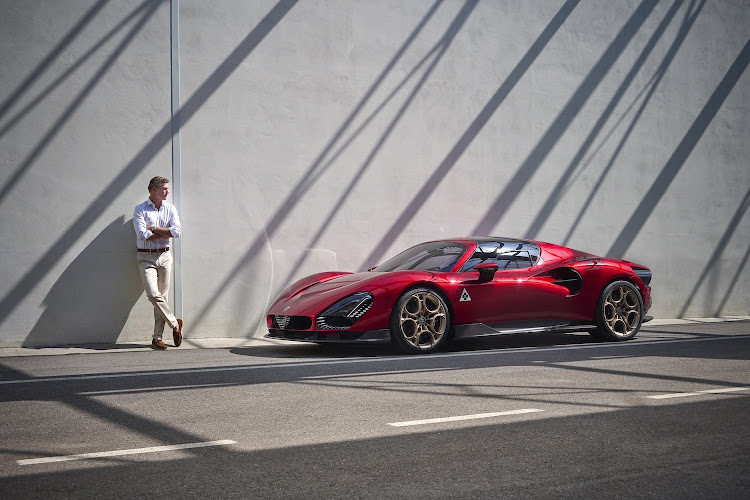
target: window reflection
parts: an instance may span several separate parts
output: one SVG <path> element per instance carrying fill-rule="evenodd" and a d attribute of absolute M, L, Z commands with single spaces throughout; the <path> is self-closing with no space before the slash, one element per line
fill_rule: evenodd
<path fill-rule="evenodd" d="M 466 247 L 457 243 L 447 242 L 432 242 L 418 245 L 407 250 L 377 267 L 375 271 L 384 272 L 403 270 L 418 270 L 438 272 L 450 272 L 456 264 L 458 260 L 466 251 Z"/>
<path fill-rule="evenodd" d="M 527 268 L 535 265 L 539 258 L 540 252 L 540 248 L 535 244 L 531 242 L 527 242 L 510 240 L 502 241 L 481 241 L 472 255 L 461 268 L 460 272 L 467 272 L 477 265 L 484 263 L 496 263 L 498 266 L 498 270 L 510 270 Z"/>

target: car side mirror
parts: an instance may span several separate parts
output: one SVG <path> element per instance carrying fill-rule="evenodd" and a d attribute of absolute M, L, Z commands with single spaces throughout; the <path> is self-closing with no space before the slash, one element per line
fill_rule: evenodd
<path fill-rule="evenodd" d="M 493 279 L 495 274 L 499 268 L 497 264 L 493 263 L 484 263 L 476 265 L 472 268 L 479 272 L 479 277 L 478 281 L 481 283 L 489 282 Z"/>

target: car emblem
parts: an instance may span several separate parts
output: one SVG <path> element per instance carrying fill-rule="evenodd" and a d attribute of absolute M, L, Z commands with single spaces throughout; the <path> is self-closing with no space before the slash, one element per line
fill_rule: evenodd
<path fill-rule="evenodd" d="M 471 298 L 466 289 L 464 288 L 460 298 L 460 302 L 471 301 Z"/>
<path fill-rule="evenodd" d="M 286 306 L 283 310 L 283 312 L 285 312 L 289 310 L 290 308 L 290 306 Z"/>
<path fill-rule="evenodd" d="M 280 329 L 285 330 L 288 325 L 290 321 L 291 317 L 287 316 L 277 315 L 275 318 L 277 324 Z"/>

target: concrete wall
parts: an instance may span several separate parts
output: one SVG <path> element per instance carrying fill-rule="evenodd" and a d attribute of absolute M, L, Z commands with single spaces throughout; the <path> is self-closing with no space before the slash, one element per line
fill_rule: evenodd
<path fill-rule="evenodd" d="M 179 35 L 181 98 L 181 183 L 183 310 L 188 337 L 263 335 L 266 305 L 286 283 L 317 270 L 363 270 L 414 243 L 440 237 L 488 234 L 534 238 L 641 262 L 654 270 L 655 317 L 750 315 L 750 112 L 750 1 L 440 1 L 179 1 Z M 139 286 L 130 221 L 133 206 L 145 199 L 148 178 L 171 173 L 169 2 L 108 0 L 33 2 L 3 0 L 0 35 L 0 345 L 42 345 L 149 339 L 152 312 Z"/>
<path fill-rule="evenodd" d="M 169 4 L 142 0 L 39 2 L 2 0 L 0 23 L 0 303 L 0 344 L 42 345 L 99 342 L 138 338 L 152 329 L 153 319 L 142 302 L 143 292 L 135 263 L 132 205 L 148 196 L 145 186 L 155 172 L 171 172 L 170 133 L 164 134 L 161 128 L 170 123 Z"/>

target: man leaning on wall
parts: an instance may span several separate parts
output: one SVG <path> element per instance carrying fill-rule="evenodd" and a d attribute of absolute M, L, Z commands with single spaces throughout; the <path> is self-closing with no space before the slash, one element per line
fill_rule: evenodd
<path fill-rule="evenodd" d="M 169 179 L 157 175 L 148 184 L 149 198 L 134 208 L 133 220 L 137 241 L 137 261 L 141 277 L 147 297 L 154 307 L 154 317 L 155 323 L 152 342 L 152 348 L 159 350 L 166 350 L 168 346 L 161 340 L 165 325 L 169 324 L 173 330 L 173 338 L 175 347 L 181 346 L 183 321 L 175 317 L 168 304 L 168 298 L 173 262 L 169 246 L 171 238 L 181 237 L 180 221 L 175 206 L 166 202 L 169 192 Z"/>

